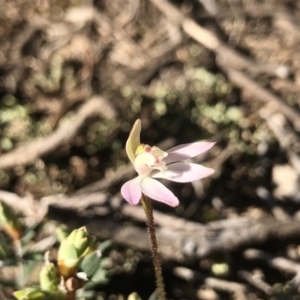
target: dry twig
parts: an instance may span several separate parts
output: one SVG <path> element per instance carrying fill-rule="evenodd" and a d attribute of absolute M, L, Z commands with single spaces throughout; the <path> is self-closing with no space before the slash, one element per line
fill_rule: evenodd
<path fill-rule="evenodd" d="M 169 216 L 155 211 L 156 223 L 160 226 L 157 231 L 161 254 L 165 258 L 175 260 L 180 262 L 198 259 L 219 251 L 232 251 L 237 249 L 242 246 L 264 243 L 269 239 L 281 239 L 299 236 L 299 230 L 300 222 L 291 220 L 283 222 L 272 219 L 268 220 L 252 220 L 243 218 L 232 220 L 217 221 L 204 225 L 184 220 L 173 216 Z M 144 251 L 148 251 L 149 247 L 148 240 L 143 229 L 136 225 L 130 225 L 127 221 L 123 222 L 122 217 L 129 218 L 136 221 L 144 221 L 142 212 L 140 207 L 130 207 L 122 203 L 117 196 L 109 201 L 106 205 L 113 206 L 113 210 L 107 209 L 108 215 L 103 214 L 103 209 L 101 212 L 101 220 L 97 215 L 96 208 L 92 209 L 87 218 L 79 212 L 71 208 L 73 200 L 70 198 L 63 203 L 69 203 L 69 209 L 62 209 L 59 204 L 63 201 L 52 202 L 49 217 L 65 223 L 69 226 L 73 228 L 84 225 L 88 227 L 91 233 L 96 235 L 102 239 L 111 238 L 117 242 L 126 246 Z M 117 213 L 121 222 L 117 222 L 111 217 Z M 85 195 L 81 195 L 82 201 Z M 68 216 L 68 210 L 70 213 L 70 219 Z"/>
<path fill-rule="evenodd" d="M 176 267 L 174 270 L 175 275 L 176 275 L 181 278 L 189 281 L 193 279 L 199 279 L 207 286 L 217 291 L 227 292 L 228 293 L 233 294 L 234 299 L 239 300 L 245 300 L 247 299 L 246 294 L 246 286 L 242 284 L 211 277 L 206 277 L 202 276 L 199 272 L 191 271 L 193 270 L 183 267 Z"/>
<path fill-rule="evenodd" d="M 259 290 L 263 291 L 265 294 L 271 296 L 273 293 L 274 292 L 272 287 L 264 281 L 258 276 L 250 272 L 245 270 L 242 270 L 238 272 L 239 276 L 245 280 L 250 284 Z"/>
<path fill-rule="evenodd" d="M 249 249 L 244 252 L 244 256 L 246 259 L 253 260 L 260 260 L 266 263 L 270 266 L 284 272 L 292 274 L 296 274 L 300 272 L 300 264 L 290 260 L 283 257 L 275 257 L 263 251 L 255 249 Z"/>
<path fill-rule="evenodd" d="M 152 3 L 164 13 L 166 17 L 176 24 L 181 26 L 186 33 L 208 49 L 214 52 L 217 56 L 217 62 L 227 75 L 232 82 L 241 88 L 247 89 L 257 98 L 261 101 L 274 104 L 278 110 L 282 112 L 294 125 L 297 130 L 300 130 L 300 114 L 292 108 L 286 104 L 279 98 L 263 87 L 262 87 L 240 70 L 244 70 L 253 73 L 261 73 L 261 67 L 252 60 L 245 57 L 221 42 L 215 34 L 198 24 L 190 18 L 186 17 L 177 9 L 166 0 L 152 0 Z M 264 66 L 263 70 L 270 70 L 269 66 Z M 278 70 L 275 68 L 271 73 L 276 74 Z"/>
<path fill-rule="evenodd" d="M 31 164 L 35 162 L 39 158 L 51 152 L 60 146 L 73 139 L 73 137 L 77 134 L 79 129 L 84 125 L 87 119 L 93 116 L 98 115 L 105 119 L 111 119 L 117 116 L 113 108 L 109 105 L 105 99 L 99 96 L 95 96 L 84 104 L 81 107 L 72 119 L 68 124 L 60 127 L 55 131 L 49 135 L 41 139 L 20 147 L 6 154 L 2 154 L 0 157 L 0 168 L 4 169 Z"/>

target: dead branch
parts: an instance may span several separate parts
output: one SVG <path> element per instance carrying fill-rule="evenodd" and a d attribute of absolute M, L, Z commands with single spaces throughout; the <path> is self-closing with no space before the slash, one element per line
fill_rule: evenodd
<path fill-rule="evenodd" d="M 240 71 L 234 69 L 226 64 L 225 64 L 223 60 L 219 60 L 218 63 L 220 67 L 224 70 L 230 80 L 239 87 L 248 91 L 259 100 L 263 102 L 272 104 L 276 109 L 286 116 L 289 121 L 292 122 L 296 130 L 300 131 L 300 114 L 294 109 L 288 105 L 283 102 L 280 98 L 273 94 L 268 90 L 266 88 L 262 87 L 244 73 Z"/>
<path fill-rule="evenodd" d="M 181 26 L 184 32 L 206 48 L 214 52 L 218 56 L 224 60 L 229 65 L 234 68 L 241 70 L 246 70 L 251 73 L 256 75 L 263 73 L 271 74 L 277 76 L 282 76 L 278 69 L 283 67 L 269 64 L 257 63 L 251 59 L 246 57 L 222 42 L 216 34 L 200 25 L 190 18 L 185 16 L 174 6 L 166 0 L 151 0 L 152 3 L 172 22 L 177 26 Z"/>
<path fill-rule="evenodd" d="M 287 259 L 283 257 L 277 257 L 263 251 L 255 249 L 249 249 L 244 252 L 244 256 L 246 259 L 253 260 L 258 260 L 262 261 L 268 265 L 282 272 L 294 275 L 294 276 L 291 281 L 290 279 L 289 286 L 290 286 L 292 290 L 296 291 L 298 293 L 300 292 L 299 288 L 300 280 L 300 264 L 296 262 L 289 259 Z"/>
<path fill-rule="evenodd" d="M 228 292 L 233 294 L 233 299 L 238 300 L 246 300 L 248 299 L 245 293 L 245 286 L 241 284 L 234 282 L 232 282 L 215 278 L 211 277 L 204 279 L 204 283 L 215 290 Z"/>
<path fill-rule="evenodd" d="M 164 13 L 166 17 L 176 24 L 181 25 L 184 31 L 190 36 L 208 49 L 214 52 L 217 56 L 217 62 L 227 75 L 232 82 L 241 88 L 249 90 L 256 97 L 261 101 L 274 104 L 277 108 L 280 111 L 292 122 L 297 130 L 300 130 L 300 117 L 299 113 L 287 105 L 279 98 L 266 89 L 262 87 L 249 77 L 239 70 L 246 70 L 251 73 L 261 73 L 261 65 L 259 66 L 252 60 L 245 57 L 221 42 L 215 34 L 198 24 L 190 18 L 186 17 L 177 9 L 166 0 L 152 0 L 153 4 Z M 277 73 L 278 69 L 271 68 L 273 75 Z M 264 70 L 270 70 L 270 66 L 264 65 Z"/>
<path fill-rule="evenodd" d="M 81 226 L 86 226 L 92 234 L 101 239 L 112 239 L 117 243 L 131 248 L 143 251 L 149 251 L 149 243 L 145 228 L 141 227 L 145 220 L 142 208 L 138 206 L 130 206 L 125 203 L 120 196 L 113 196 L 102 193 L 83 194 L 71 196 L 51 196 L 43 198 L 40 202 L 35 202 L 30 198 L 21 198 L 14 194 L 1 191 L 0 199 L 11 205 L 19 211 L 24 209 L 23 214 L 28 214 L 27 217 L 32 218 L 32 212 L 36 213 L 36 221 L 40 221 L 46 217 L 64 223 L 71 228 L 77 228 Z M 161 254 L 163 258 L 180 262 L 198 259 L 208 256 L 216 252 L 233 251 L 243 246 L 261 244 L 270 239 L 282 240 L 293 237 L 299 237 L 299 231 L 300 221 L 289 220 L 284 222 L 272 219 L 256 220 L 242 218 L 217 221 L 204 225 L 159 212 L 154 211 Z"/>
<path fill-rule="evenodd" d="M 278 221 L 271 218 L 268 220 L 254 220 L 241 218 L 234 220 L 226 220 L 213 222 L 206 225 L 202 225 L 197 223 L 184 220 L 177 217 L 171 216 L 155 211 L 155 216 L 158 227 L 157 232 L 161 253 L 164 258 L 182 262 L 190 259 L 195 260 L 210 255 L 215 252 L 235 250 L 242 246 L 263 243 L 270 239 L 283 239 L 291 237 L 299 237 L 300 221 Z M 51 202 L 50 209 L 48 216 L 66 224 L 72 228 L 85 225 L 87 226 L 91 233 L 102 239 L 112 239 L 117 243 L 139 250 L 145 251 L 149 251 L 149 244 L 147 235 L 144 228 L 137 225 L 130 224 L 128 220 L 144 223 L 144 215 L 142 210 L 139 206 L 131 207 L 126 204 L 116 197 L 107 199 L 113 208 L 107 215 L 103 214 L 103 209 L 97 217 L 97 211 L 94 206 L 92 210 L 84 209 L 89 212 L 88 216 L 82 214 L 82 212 L 72 209 L 63 209 L 60 204 L 62 203 L 74 203 L 75 199 L 68 199 L 64 201 Z M 85 196 L 81 194 L 81 200 L 77 198 L 77 201 L 84 201 Z"/>
<path fill-rule="evenodd" d="M 264 202 L 269 208 L 275 218 L 280 221 L 284 221 L 291 220 L 292 218 L 282 207 L 278 206 L 278 205 L 272 194 L 269 192 L 267 188 L 261 186 L 256 189 L 256 193 Z"/>
<path fill-rule="evenodd" d="M 281 148 L 285 150 L 288 156 L 291 163 L 296 171 L 300 174 L 300 160 L 298 154 L 296 150 L 298 148 L 299 150 L 300 143 L 297 135 L 293 132 L 292 128 L 289 128 L 287 123 L 285 119 L 278 113 L 273 113 L 270 109 L 266 108 L 260 110 L 260 116 L 265 120 L 267 125 L 272 131 L 276 137 L 281 147 Z"/>
<path fill-rule="evenodd" d="M 227 292 L 228 293 L 233 294 L 234 299 L 241 300 L 247 299 L 246 294 L 246 286 L 240 283 L 232 282 L 216 278 L 210 277 L 206 277 L 202 276 L 199 272 L 194 271 L 184 267 L 176 267 L 174 270 L 175 275 L 179 277 L 188 281 L 192 279 L 199 279 L 207 286 L 217 291 Z"/>
<path fill-rule="evenodd" d="M 60 146 L 73 139 L 78 132 L 78 131 L 85 123 L 88 118 L 98 115 L 107 120 L 115 117 L 116 113 L 113 108 L 109 105 L 105 99 L 99 96 L 95 96 L 88 101 L 83 105 L 80 108 L 73 118 L 65 125 L 60 127 L 55 131 L 49 135 L 41 139 L 32 142 L 27 145 L 22 146 L 6 154 L 2 154 L 0 157 L 0 169 L 6 169 L 18 166 L 26 165 L 34 163 L 37 159 L 51 152 Z"/>
<path fill-rule="evenodd" d="M 283 257 L 276 257 L 263 251 L 255 249 L 249 249 L 244 252 L 244 256 L 246 259 L 253 260 L 258 260 L 262 261 L 272 267 L 281 271 L 292 274 L 296 274 L 300 272 L 300 264 L 290 260 Z"/>
<path fill-rule="evenodd" d="M 251 272 L 244 270 L 242 270 L 238 272 L 239 276 L 253 286 L 259 290 L 263 291 L 265 294 L 271 296 L 274 292 L 272 287 L 260 278 L 260 276 L 251 273 Z"/>

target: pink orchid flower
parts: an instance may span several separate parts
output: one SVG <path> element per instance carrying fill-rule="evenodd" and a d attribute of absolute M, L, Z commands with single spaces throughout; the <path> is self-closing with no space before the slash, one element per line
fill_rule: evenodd
<path fill-rule="evenodd" d="M 183 162 L 186 160 L 196 156 L 210 149 L 216 143 L 208 142 L 196 142 L 177 146 L 170 149 L 165 152 L 157 147 L 140 143 L 141 121 L 138 119 L 133 126 L 126 144 L 126 152 L 138 175 L 137 177 L 125 183 L 121 189 L 121 193 L 124 198 L 129 204 L 134 205 L 138 204 L 142 197 L 142 193 L 150 198 L 174 207 L 179 204 L 178 198 L 167 188 L 162 183 L 152 178 L 162 178 L 177 182 L 191 182 L 208 176 L 214 173 L 214 170 L 198 164 Z"/>

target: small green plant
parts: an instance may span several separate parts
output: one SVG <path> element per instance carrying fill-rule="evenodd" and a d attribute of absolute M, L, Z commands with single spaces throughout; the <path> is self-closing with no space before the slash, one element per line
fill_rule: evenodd
<path fill-rule="evenodd" d="M 44 299 L 71 300 L 76 299 L 76 292 L 80 289 L 84 289 L 107 282 L 111 272 L 108 264 L 104 264 L 108 258 L 103 256 L 103 250 L 107 250 L 111 246 L 111 242 L 105 242 L 97 247 L 95 243 L 95 239 L 89 235 L 85 226 L 72 231 L 70 234 L 61 241 L 57 254 L 57 264 L 48 261 L 48 258 L 46 254 L 45 264 L 40 272 L 38 287 L 32 287 L 17 291 L 13 295 L 20 300 L 35 300 Z"/>
<path fill-rule="evenodd" d="M 60 244 L 55 257 L 50 262 L 49 258 L 49 250 L 45 255 L 30 250 L 30 242 L 39 232 L 43 227 L 40 223 L 30 227 L 26 227 L 22 220 L 14 211 L 10 206 L 3 202 L 0 202 L 0 223 L 6 235 L 0 235 L 0 256 L 2 263 L 0 268 L 12 266 L 20 271 L 20 275 L 17 279 L 9 278 L 6 280 L 1 279 L 0 283 L 13 287 L 16 291 L 13 293 L 15 298 L 21 300 L 75 300 L 78 294 L 84 295 L 85 299 L 93 299 L 96 293 L 94 288 L 108 283 L 113 273 L 112 262 L 109 255 L 112 248 L 112 244 L 109 240 L 101 243 L 97 243 L 94 237 L 90 236 L 85 226 L 75 230 L 68 234 L 62 228 L 58 228 L 56 232 L 56 237 Z M 38 276 L 33 275 L 38 268 Z M 139 299 L 132 296 L 130 299 Z M 43 266 L 37 268 L 42 262 Z"/>

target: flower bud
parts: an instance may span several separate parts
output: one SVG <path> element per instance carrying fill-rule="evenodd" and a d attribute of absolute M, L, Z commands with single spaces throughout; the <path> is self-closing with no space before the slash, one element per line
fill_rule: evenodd
<path fill-rule="evenodd" d="M 69 236 L 64 240 L 62 241 L 58 251 L 58 267 L 61 275 L 66 279 L 75 276 L 79 265 L 82 259 L 89 253 L 94 250 L 93 246 L 95 239 L 89 236 L 87 231 L 85 227 L 81 227 L 81 228 L 73 230 Z"/>
<path fill-rule="evenodd" d="M 83 287 L 86 282 L 86 280 L 82 280 L 78 278 L 72 277 L 68 279 L 67 279 L 65 283 L 65 287 L 68 292 L 75 292 L 79 289 Z"/>
<path fill-rule="evenodd" d="M 141 300 L 140 296 L 136 293 L 134 293 L 136 292 L 132 293 L 128 296 L 127 300 Z"/>
<path fill-rule="evenodd" d="M 44 266 L 40 272 L 40 285 L 41 289 L 48 291 L 57 291 L 59 287 L 60 281 L 60 275 L 58 270 L 53 263 L 49 263 L 45 265 Z"/>

